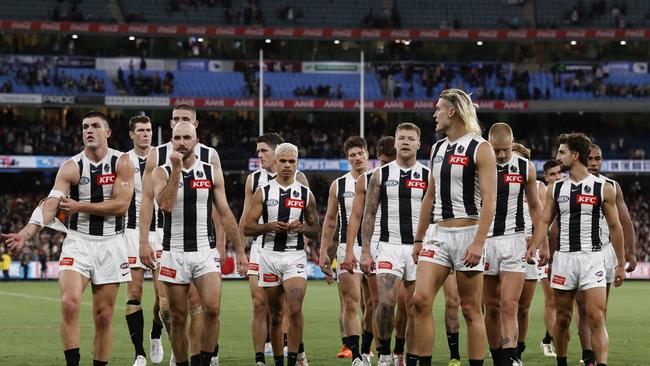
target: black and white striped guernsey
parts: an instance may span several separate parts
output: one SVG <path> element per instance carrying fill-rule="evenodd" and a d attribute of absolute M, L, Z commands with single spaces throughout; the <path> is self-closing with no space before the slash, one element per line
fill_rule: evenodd
<path fill-rule="evenodd" d="M 335 180 L 336 195 L 338 204 L 339 232 L 339 244 L 347 244 L 347 233 L 348 225 L 352 210 L 353 200 L 356 194 L 356 179 L 353 177 L 351 172 L 348 173 L 340 177 Z M 361 246 L 361 230 L 359 230 L 353 244 Z M 365 176 L 367 180 L 369 176 Z"/>
<path fill-rule="evenodd" d="M 481 136 L 469 133 L 452 142 L 447 137 L 436 142 L 432 149 L 431 160 L 432 176 L 436 183 L 435 199 L 433 211 L 433 221 L 437 222 L 457 218 L 469 218 L 478 219 L 481 203 L 478 172 L 476 164 L 476 153 L 481 143 L 486 142 Z"/>
<path fill-rule="evenodd" d="M 194 252 L 216 247 L 216 236 L 212 218 L 214 174 L 212 166 L 201 161 L 197 160 L 191 169 L 182 169 L 180 174 L 176 201 L 171 212 L 164 214 L 163 245 L 163 250 L 170 251 Z M 170 176 L 172 169 L 168 163 L 162 166 L 168 177 Z"/>
<path fill-rule="evenodd" d="M 487 236 L 495 237 L 520 233 L 524 233 L 526 227 L 525 222 L 525 188 L 528 177 L 529 160 L 513 154 L 511 158 L 507 163 L 496 165 L 497 173 L 497 180 L 496 201 L 495 216 Z"/>
<path fill-rule="evenodd" d="M 252 193 L 254 194 L 258 188 L 266 185 L 270 181 L 276 178 L 277 173 L 271 173 L 265 169 L 259 169 L 252 173 L 251 172 L 252 178 Z"/>
<path fill-rule="evenodd" d="M 88 159 L 83 151 L 70 159 L 77 164 L 79 171 L 80 179 L 77 185 L 71 186 L 70 193 L 70 199 L 81 202 L 97 203 L 112 199 L 113 185 L 117 176 L 116 166 L 119 158 L 123 153 L 119 151 L 109 148 L 105 157 L 100 162 L 95 162 Z M 124 229 L 124 216 L 106 216 L 92 215 L 82 212 L 71 214 L 69 222 L 69 229 L 83 234 L 95 236 L 109 236 L 122 233 Z"/>
<path fill-rule="evenodd" d="M 306 208 L 309 203 L 310 189 L 296 181 L 288 187 L 281 186 L 276 180 L 271 180 L 268 184 L 261 188 L 263 193 L 263 205 L 262 220 L 264 224 L 277 221 L 286 222 L 291 222 L 297 220 L 304 224 L 305 212 Z M 280 252 L 291 251 L 298 251 L 304 249 L 304 239 L 302 234 L 283 232 L 277 233 L 273 231 L 262 235 L 262 248 Z"/>
<path fill-rule="evenodd" d="M 526 197 L 524 194 L 524 219 L 526 228 L 525 231 L 525 235 L 528 237 L 532 236 L 533 232 L 533 223 Z M 537 183 L 537 187 L 538 191 L 544 186 L 545 187 L 544 183 L 538 180 L 536 183 Z"/>
<path fill-rule="evenodd" d="M 126 228 L 131 229 L 137 229 L 139 226 L 139 219 L 140 205 L 142 194 L 142 177 L 144 173 L 146 164 L 146 156 L 138 156 L 133 148 L 127 153 L 134 167 L 134 191 L 129 208 L 127 213 Z M 149 231 L 156 231 L 156 223 L 155 214 L 157 209 L 157 205 L 154 199 L 154 205 L 152 219 L 149 229 Z"/>
<path fill-rule="evenodd" d="M 429 169 L 417 161 L 413 166 L 404 168 L 399 166 L 396 160 L 379 168 L 380 194 L 380 205 L 381 209 L 380 220 L 380 233 L 379 242 L 410 245 L 414 244 L 414 236 L 417 230 L 418 223 L 422 201 L 428 185 Z"/>
<path fill-rule="evenodd" d="M 604 213 L 601 209 L 601 220 L 600 224 L 602 245 L 607 245 L 611 244 L 611 241 L 609 229 Z M 617 191 L 616 186 L 618 184 L 616 181 L 601 174 L 598 177 L 604 180 L 614 188 L 615 192 Z"/>
<path fill-rule="evenodd" d="M 587 252 L 600 251 L 602 246 L 601 233 L 601 224 L 602 204 L 605 180 L 590 174 L 580 182 L 575 182 L 568 178 L 556 181 L 553 190 L 554 202 L 558 216 L 559 242 L 558 252 L 572 252 L 583 251 Z"/>
<path fill-rule="evenodd" d="M 217 154 L 216 150 L 201 143 L 197 143 L 195 147 L 195 155 L 199 161 L 204 163 L 209 164 Z M 157 157 L 157 161 L 156 166 L 161 166 L 165 164 L 169 164 L 169 157 L 173 150 L 173 145 L 171 141 L 156 147 Z M 163 214 L 162 210 L 158 210 L 158 213 L 156 218 L 157 224 L 157 228 L 161 229 L 164 225 L 163 218 Z"/>

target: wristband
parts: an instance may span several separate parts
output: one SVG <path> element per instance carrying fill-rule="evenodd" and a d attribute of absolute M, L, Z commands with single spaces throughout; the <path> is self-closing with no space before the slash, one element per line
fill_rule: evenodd
<path fill-rule="evenodd" d="M 29 223 L 36 225 L 42 228 L 43 224 L 43 214 L 41 206 L 39 204 L 34 210 L 28 222 Z"/>
<path fill-rule="evenodd" d="M 61 199 L 66 197 L 66 196 L 63 192 L 56 190 L 52 189 L 54 190 L 51 190 L 48 196 L 48 198 L 52 198 Z"/>
<path fill-rule="evenodd" d="M 423 240 L 414 240 L 414 244 L 419 243 L 423 243 Z"/>

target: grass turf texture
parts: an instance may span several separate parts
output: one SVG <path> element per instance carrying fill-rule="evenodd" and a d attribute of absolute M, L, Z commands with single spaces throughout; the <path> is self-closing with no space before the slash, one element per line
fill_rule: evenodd
<path fill-rule="evenodd" d="M 53 282 L 0 283 L 0 328 L 2 332 L 0 343 L 0 365 L 65 365 L 59 337 L 59 321 L 58 284 Z M 610 337 L 610 364 L 635 364 L 644 359 L 649 334 L 647 305 L 650 301 L 650 282 L 637 282 L 629 281 L 621 288 L 613 290 L 607 324 Z M 304 341 L 310 366 L 349 365 L 351 360 L 340 360 L 335 358 L 341 345 L 338 322 L 338 297 L 335 285 L 328 287 L 324 281 L 310 281 L 304 306 L 305 320 L 305 329 Z M 221 315 L 220 356 L 221 365 L 254 365 L 254 356 L 250 335 L 250 319 L 251 303 L 247 281 L 226 281 L 224 284 Z M 110 361 L 111 365 L 131 365 L 133 361 L 133 351 L 124 317 L 124 310 L 126 286 L 121 286 L 113 323 L 114 342 Z M 555 360 L 543 357 L 539 348 L 539 343 L 544 333 L 542 317 L 543 295 L 539 286 L 531 310 L 531 321 L 524 359 L 526 366 L 555 365 Z M 89 287 L 85 293 L 80 315 L 82 364 L 87 365 L 92 361 L 91 349 L 93 329 L 91 315 L 91 292 Z M 434 307 L 437 335 L 432 364 L 446 365 L 449 355 L 442 320 L 442 292 Z M 145 350 L 149 350 L 149 334 L 151 327 L 151 316 L 152 294 L 151 283 L 145 283 L 143 306 L 145 313 Z M 572 326 L 569 359 L 569 365 L 577 365 L 580 358 L 579 341 L 574 323 Z M 463 320 L 460 339 L 463 364 L 467 365 L 465 330 Z M 162 365 L 167 365 L 171 348 L 164 332 L 165 358 Z M 492 363 L 486 348 L 486 366 Z M 272 358 L 267 356 L 267 364 L 272 365 Z"/>

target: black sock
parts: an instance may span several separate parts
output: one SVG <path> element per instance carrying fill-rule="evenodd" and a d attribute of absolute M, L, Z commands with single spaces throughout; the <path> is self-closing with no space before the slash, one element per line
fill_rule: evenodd
<path fill-rule="evenodd" d="M 304 347 L 304 343 L 302 342 L 300 342 L 298 350 L 298 353 L 303 353 L 305 352 Z"/>
<path fill-rule="evenodd" d="M 69 349 L 64 351 L 64 353 L 66 361 L 66 366 L 78 366 L 80 361 L 80 353 L 79 348 L 72 348 L 74 349 Z"/>
<path fill-rule="evenodd" d="M 256 352 L 255 357 L 255 362 L 257 363 L 262 362 L 260 363 L 265 363 L 265 356 L 264 352 Z"/>
<path fill-rule="evenodd" d="M 363 331 L 361 339 L 361 353 L 364 354 L 370 354 L 370 348 L 372 343 L 373 337 L 373 332 Z"/>
<path fill-rule="evenodd" d="M 551 343 L 553 338 L 552 337 L 547 330 L 544 337 L 542 341 L 545 344 L 549 344 Z"/>
<path fill-rule="evenodd" d="M 590 362 L 595 364 L 596 362 L 596 358 L 595 353 L 593 350 L 589 349 L 586 349 L 582 351 L 582 360 L 584 361 L 585 365 L 588 365 L 589 363 Z"/>
<path fill-rule="evenodd" d="M 347 336 L 347 346 L 350 350 L 352 353 L 352 360 L 359 358 L 360 360 L 361 356 L 359 348 L 359 340 L 360 336 L 358 335 Z"/>
<path fill-rule="evenodd" d="M 217 343 L 212 353 L 213 358 L 214 357 L 217 357 L 219 353 L 219 344 Z"/>
<path fill-rule="evenodd" d="M 518 359 L 517 357 L 517 353 L 516 348 L 502 348 L 501 354 L 502 358 L 502 362 L 506 364 L 512 364 L 512 361 L 514 361 Z"/>
<path fill-rule="evenodd" d="M 343 346 L 346 347 L 347 347 L 348 341 L 348 337 L 346 336 L 347 337 L 342 337 L 341 340 Z"/>
<path fill-rule="evenodd" d="M 269 336 L 268 334 L 265 342 L 266 343 L 272 342 L 271 341 L 270 334 Z"/>
<path fill-rule="evenodd" d="M 390 349 L 391 339 L 389 338 L 387 339 L 380 339 L 380 345 L 378 351 L 379 355 L 390 355 L 391 353 Z"/>
<path fill-rule="evenodd" d="M 517 355 L 519 360 L 521 360 L 521 356 L 525 350 L 526 346 L 525 342 L 518 342 L 517 347 Z"/>
<path fill-rule="evenodd" d="M 284 366 L 284 356 L 282 355 L 278 355 L 280 356 L 274 356 L 274 360 L 275 366 Z"/>
<path fill-rule="evenodd" d="M 417 362 L 419 358 L 419 356 L 413 354 L 407 353 L 406 356 L 406 366 L 417 366 Z"/>
<path fill-rule="evenodd" d="M 131 314 L 126 315 L 126 319 L 132 343 L 133 343 L 136 355 L 141 355 L 146 356 L 143 345 L 143 337 L 144 321 L 143 312 L 140 308 L 139 310 Z"/>
<path fill-rule="evenodd" d="M 501 365 L 502 353 L 502 349 L 500 348 L 496 349 L 490 349 L 490 352 L 493 360 L 493 364 L 496 365 Z"/>
<path fill-rule="evenodd" d="M 288 337 L 287 333 L 284 333 L 283 336 L 283 345 L 284 347 L 288 347 Z"/>
<path fill-rule="evenodd" d="M 557 365 L 558 366 L 568 366 L 567 361 L 567 357 L 556 357 Z"/>
<path fill-rule="evenodd" d="M 200 365 L 203 366 L 210 366 L 213 353 L 212 351 L 201 351 L 200 356 Z"/>
<path fill-rule="evenodd" d="M 483 366 L 484 362 L 484 360 L 475 360 L 469 359 L 469 366 Z"/>
<path fill-rule="evenodd" d="M 453 333 L 447 332 L 446 335 L 447 335 L 447 339 L 448 345 L 450 352 L 450 359 L 456 359 L 460 360 L 459 347 L 459 333 Z"/>
<path fill-rule="evenodd" d="M 152 327 L 150 335 L 150 338 L 155 339 L 160 339 L 163 327 L 163 324 L 160 322 L 158 322 L 154 319 L 152 323 Z"/>
<path fill-rule="evenodd" d="M 419 365 L 422 366 L 431 366 L 432 362 L 432 356 L 419 356 Z"/>
<path fill-rule="evenodd" d="M 395 345 L 393 351 L 393 353 L 398 354 L 403 354 L 404 352 L 405 339 L 403 338 L 396 337 L 395 340 Z"/>
<path fill-rule="evenodd" d="M 294 352 L 288 352 L 287 357 L 287 366 L 296 366 L 297 361 L 298 353 Z"/>
<path fill-rule="evenodd" d="M 189 362 L 187 361 L 183 362 L 176 362 L 176 366 L 190 366 Z"/>
<path fill-rule="evenodd" d="M 608 366 L 604 363 L 599 363 L 595 366 Z"/>
<path fill-rule="evenodd" d="M 108 365 L 108 361 L 105 361 L 93 360 L 93 366 L 104 366 Z"/>
<path fill-rule="evenodd" d="M 191 355 L 190 360 L 190 365 L 193 366 L 200 366 L 201 364 L 201 354 L 194 354 L 196 355 Z"/>

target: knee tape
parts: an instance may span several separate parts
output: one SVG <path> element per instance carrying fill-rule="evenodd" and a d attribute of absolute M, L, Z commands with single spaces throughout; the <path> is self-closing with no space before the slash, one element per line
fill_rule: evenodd
<path fill-rule="evenodd" d="M 200 315 L 203 311 L 202 307 L 203 306 L 199 305 L 195 307 L 190 309 L 190 316 L 196 316 Z"/>

